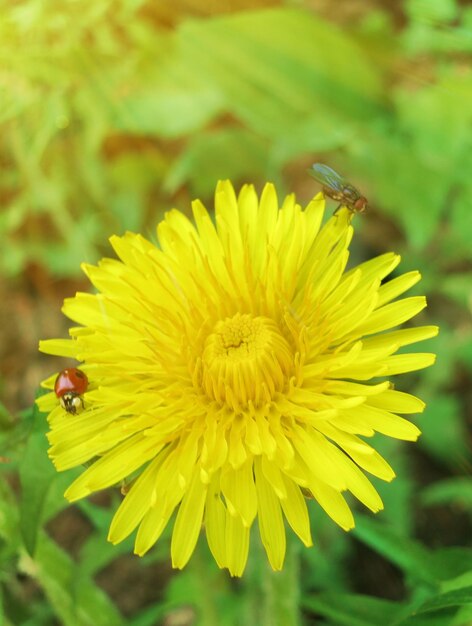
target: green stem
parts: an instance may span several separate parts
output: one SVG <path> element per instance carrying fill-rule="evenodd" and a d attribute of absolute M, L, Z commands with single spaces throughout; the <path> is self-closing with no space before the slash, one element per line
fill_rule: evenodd
<path fill-rule="evenodd" d="M 220 626 L 221 622 L 217 605 L 218 595 L 218 591 L 224 592 L 226 573 L 219 571 L 209 559 L 208 551 L 202 546 L 203 540 L 201 536 L 191 562 L 194 583 L 197 589 L 196 597 L 199 615 L 199 623 L 202 626 Z"/>
<path fill-rule="evenodd" d="M 247 618 L 244 623 L 253 626 L 300 626 L 301 620 L 299 612 L 300 600 L 299 575 L 299 547 L 292 537 L 288 537 L 287 550 L 284 566 L 280 572 L 274 572 L 269 565 L 265 552 L 258 537 L 253 536 L 251 544 L 251 555 L 247 574 L 243 578 L 243 583 L 247 588 L 247 594 L 250 599 Z"/>
<path fill-rule="evenodd" d="M 250 551 L 247 567 L 242 578 L 231 578 L 226 570 L 219 570 L 201 537 L 187 570 L 189 589 L 188 601 L 196 607 L 199 626 L 270 626 L 301 626 L 301 618 L 299 613 L 300 601 L 299 572 L 299 554 L 300 546 L 294 537 L 287 537 L 287 550 L 283 570 L 275 573 L 270 566 L 256 527 L 252 533 Z"/>

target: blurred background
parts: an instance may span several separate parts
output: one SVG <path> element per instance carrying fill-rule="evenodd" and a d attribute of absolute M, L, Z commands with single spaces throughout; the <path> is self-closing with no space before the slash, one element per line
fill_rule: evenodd
<path fill-rule="evenodd" d="M 394 624 L 417 626 L 472 625 L 472 483 L 471 479 L 472 369 L 472 4 L 466 0 L 342 0 L 236 0 L 200 2 L 193 0 L 0 0 L 0 471 L 0 624 L 95 626 L 290 625 L 372 626 Z M 359 512 L 357 528 L 348 536 L 313 509 L 314 549 L 291 548 L 287 615 L 274 600 L 286 590 L 256 550 L 243 581 L 235 582 L 215 568 L 203 544 L 184 573 L 171 572 L 167 537 L 144 559 L 132 556 L 132 540 L 111 548 L 105 536 L 120 493 L 106 493 L 68 508 L 61 494 L 75 473 L 56 476 L 46 456 L 45 418 L 31 409 L 40 380 L 61 368 L 60 360 L 37 353 L 38 339 L 66 336 L 68 324 L 60 311 L 63 299 L 88 288 L 79 264 L 112 255 L 107 237 L 133 229 L 155 241 L 155 226 L 172 206 L 189 213 L 190 200 L 198 196 L 210 208 L 217 178 L 230 178 L 236 186 L 252 181 L 260 192 L 266 180 L 276 183 L 280 197 L 293 191 L 303 205 L 320 189 L 305 171 L 315 160 L 327 163 L 363 191 L 369 200 L 368 213 L 356 217 L 353 263 L 393 249 L 403 255 L 399 272 L 419 269 L 424 277 L 416 293 L 426 293 L 430 307 L 413 323 L 440 324 L 441 335 L 418 348 L 439 353 L 435 367 L 403 378 L 397 387 L 420 395 L 429 405 L 417 422 L 424 433 L 417 445 L 378 440 L 376 444 L 398 472 L 394 484 L 378 486 L 386 509 L 376 517 Z"/>

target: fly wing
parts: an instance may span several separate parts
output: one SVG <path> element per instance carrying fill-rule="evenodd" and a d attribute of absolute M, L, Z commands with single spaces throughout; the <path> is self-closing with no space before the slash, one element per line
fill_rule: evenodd
<path fill-rule="evenodd" d="M 332 189 L 342 192 L 347 183 L 341 176 L 327 165 L 319 163 L 314 163 L 308 171 L 308 172 L 313 178 L 323 185 Z"/>

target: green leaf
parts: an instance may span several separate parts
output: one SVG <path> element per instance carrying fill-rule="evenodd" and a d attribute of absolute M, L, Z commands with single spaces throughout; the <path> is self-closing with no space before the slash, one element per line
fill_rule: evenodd
<path fill-rule="evenodd" d="M 0 400 L 0 434 L 3 435 L 4 431 L 7 431 L 12 428 L 13 424 L 13 418 L 8 410 Z"/>
<path fill-rule="evenodd" d="M 387 214 L 399 226 L 404 230 L 409 248 L 423 249 L 438 230 L 440 213 L 443 211 L 449 187 L 449 183 L 439 170 L 434 170 L 419 154 L 413 159 L 405 159 L 405 155 L 408 151 L 414 154 L 411 136 L 403 129 L 400 121 L 394 118 L 385 123 L 386 129 L 381 125 L 371 127 L 366 129 L 369 145 L 358 158 L 354 152 L 355 164 L 361 175 L 367 180 L 372 192 L 363 188 L 364 192 L 374 205 Z M 378 159 L 378 153 L 382 153 L 382 159 Z M 419 179 L 424 184 L 418 185 Z M 406 93 L 405 100 L 409 97 Z"/>
<path fill-rule="evenodd" d="M 199 134 L 190 140 L 187 148 L 174 164 L 165 183 L 166 189 L 171 192 L 175 191 L 181 185 L 188 181 L 194 194 L 198 196 L 203 196 L 213 193 L 216 180 L 227 179 L 236 180 L 246 177 L 252 181 L 267 168 L 267 154 L 264 142 L 253 134 L 243 129 L 233 128 L 224 130 Z"/>
<path fill-rule="evenodd" d="M 44 590 L 62 623 L 66 626 L 120 626 L 124 623 L 121 616 L 111 601 L 95 582 L 78 569 L 76 565 L 68 555 L 43 532 L 38 537 L 34 560 L 31 564 L 31 570 Z"/>
<path fill-rule="evenodd" d="M 305 609 L 330 619 L 338 626 L 376 626 L 393 624 L 396 618 L 405 610 L 403 604 L 362 595 L 331 593 L 324 593 L 305 597 L 302 602 Z"/>
<path fill-rule="evenodd" d="M 420 582 L 435 588 L 447 581 L 462 575 L 469 570 L 472 562 L 472 550 L 465 548 L 445 548 L 433 551 L 428 549 L 416 541 L 402 536 L 392 528 L 376 520 L 357 514 L 356 519 L 356 526 L 352 533 L 360 540 L 400 568 L 413 581 Z"/>
<path fill-rule="evenodd" d="M 48 492 L 56 476 L 56 472 L 47 454 L 48 443 L 45 435 L 47 428 L 47 423 L 44 415 L 35 406 L 33 414 L 32 430 L 24 452 L 23 458 L 19 466 L 19 471 L 21 486 L 20 513 L 20 527 L 25 547 L 30 555 L 34 555 L 38 533 L 44 518 L 44 509 Z"/>
<path fill-rule="evenodd" d="M 419 615 L 412 615 L 395 623 L 391 626 L 452 626 L 454 617 L 457 611 L 456 609 L 446 609 L 433 613 L 427 613 Z M 470 626 L 464 623 L 460 626 Z"/>
<path fill-rule="evenodd" d="M 20 528 L 25 546 L 30 555 L 33 555 L 36 547 L 37 536 L 44 519 L 45 502 L 50 488 L 56 476 L 56 471 L 48 457 L 47 451 L 48 445 L 46 434 L 47 423 L 44 415 L 34 407 L 32 429 L 19 468 L 21 487 L 20 512 Z"/>
<path fill-rule="evenodd" d="M 412 531 L 414 510 L 412 504 L 415 497 L 415 487 L 413 482 L 409 452 L 403 442 L 376 434 L 372 444 L 380 455 L 387 460 L 395 470 L 396 475 L 393 485 L 371 476 L 370 479 L 381 497 L 384 504 L 384 509 L 382 513 L 382 520 L 392 525 L 401 536 L 409 536 Z"/>
<path fill-rule="evenodd" d="M 405 11 L 410 19 L 429 22 L 436 25 L 444 24 L 444 22 L 449 22 L 455 19 L 457 15 L 457 8 L 455 0 L 436 0 L 433 2 L 426 2 L 423 0 L 408 0 L 405 4 Z"/>
<path fill-rule="evenodd" d="M 440 594 L 432 598 L 419 607 L 418 613 L 430 612 L 449 607 L 468 605 L 472 605 L 472 586 L 462 588 Z"/>
<path fill-rule="evenodd" d="M 450 221 L 452 233 L 457 237 L 458 243 L 459 241 L 470 254 L 470 242 L 472 235 L 472 216 L 470 210 L 470 198 L 472 194 L 472 186 L 469 181 L 465 182 L 458 191 L 452 201 Z M 469 282 L 464 291 L 464 295 L 468 295 L 469 299 L 465 304 L 470 304 L 471 285 L 469 272 Z M 457 294 L 457 285 L 451 285 L 452 295 L 454 295 L 454 290 Z M 468 163 L 464 163 L 464 167 L 470 167 L 472 161 L 469 155 Z M 447 288 L 447 280 L 445 286 Z"/>
<path fill-rule="evenodd" d="M 404 228 L 410 248 L 423 249 L 435 235 L 443 236 L 441 226 L 444 215 L 448 216 L 448 223 L 456 224 L 463 240 L 470 241 L 471 216 L 467 209 L 471 191 L 465 191 L 457 209 L 460 214 L 455 220 L 451 207 L 451 202 L 465 185 L 470 189 L 468 173 L 471 167 L 471 153 L 470 134 L 464 131 L 472 122 L 472 82 L 470 74 L 444 73 L 443 77 L 432 85 L 417 90 L 403 89 L 394 94 L 395 111 L 388 117 L 384 117 L 365 127 L 363 137 L 367 145 L 357 142 L 349 143 L 356 167 L 365 177 L 371 187 L 373 202 L 388 213 L 394 221 Z M 370 199 L 370 190 L 365 192 Z M 382 159 L 378 159 L 378 154 L 382 154 Z"/>
<path fill-rule="evenodd" d="M 211 85 L 224 94 L 229 111 L 257 131 L 272 137 L 284 133 L 285 126 L 321 107 L 331 110 L 336 109 L 353 118 L 368 120 L 381 110 L 381 85 L 374 67 L 353 40 L 329 23 L 308 12 L 286 8 L 276 8 L 184 23 L 178 33 L 180 46 L 187 64 L 203 84 Z"/>
<path fill-rule="evenodd" d="M 59 474 L 48 457 L 48 442 L 46 437 L 47 425 L 46 417 L 34 406 L 30 433 L 27 442 L 22 458 L 19 464 L 19 472 L 21 487 L 20 510 L 20 518 L 19 525 L 25 548 L 30 555 L 34 556 L 38 534 L 43 524 L 49 519 L 69 505 L 63 495 L 67 486 L 79 470 L 72 470 Z"/>
<path fill-rule="evenodd" d="M 356 518 L 356 525 L 352 532 L 356 538 L 367 545 L 393 563 L 414 580 L 420 581 L 432 585 L 437 585 L 439 581 L 438 577 L 432 572 L 433 562 L 432 554 L 429 550 L 418 543 L 400 535 L 392 528 L 381 522 L 357 513 Z"/>
<path fill-rule="evenodd" d="M 129 537 L 115 546 L 107 541 L 107 534 L 113 514 L 113 507 L 105 509 L 101 512 L 106 518 L 105 526 L 100 519 L 100 507 L 95 506 L 88 511 L 94 513 L 93 518 L 89 513 L 88 517 L 98 530 L 90 534 L 80 549 L 80 563 L 79 567 L 82 574 L 92 577 L 98 572 L 106 567 L 114 560 L 123 555 L 132 554 L 133 550 L 133 538 Z M 84 512 L 83 501 L 79 505 L 80 510 Z"/>
<path fill-rule="evenodd" d="M 470 333 L 464 332 L 464 336 L 462 338 L 461 344 L 458 348 L 457 353 L 457 357 L 460 362 L 466 367 L 469 372 L 472 372 L 472 328 Z"/>
<path fill-rule="evenodd" d="M 469 453 L 461 405 L 458 396 L 443 392 L 427 399 L 427 410 L 419 422 L 422 433 L 419 443 L 420 447 L 449 467 L 460 467 L 468 457 Z"/>
<path fill-rule="evenodd" d="M 271 153 L 271 158 L 279 168 L 293 159 L 299 158 L 301 154 L 306 153 L 310 154 L 331 151 L 339 149 L 352 139 L 354 134 L 352 123 L 337 112 L 317 109 L 316 113 L 286 121 L 274 141 L 274 146 Z"/>
<path fill-rule="evenodd" d="M 158 624 L 165 623 L 164 619 L 167 615 L 171 614 L 172 610 L 176 608 L 169 604 L 165 603 L 159 603 L 146 608 L 137 615 L 129 619 L 126 623 L 127 626 L 155 626 Z M 184 607 L 181 612 L 185 618 L 189 610 Z"/>
<path fill-rule="evenodd" d="M 314 537 L 315 548 L 301 549 L 302 567 L 304 574 L 301 580 L 302 589 L 306 592 L 316 589 L 322 591 L 328 591 L 334 588 L 341 592 L 347 592 L 349 588 L 349 573 L 345 565 L 350 556 L 352 548 L 352 540 L 348 533 L 339 532 L 339 528 L 332 524 L 331 519 L 327 517 L 321 507 L 312 506 L 312 502 L 308 504 L 311 527 L 317 531 Z"/>
<path fill-rule="evenodd" d="M 453 478 L 434 483 L 424 489 L 421 494 L 421 501 L 424 506 L 432 506 L 440 504 L 447 504 L 452 503 L 465 508 L 472 512 L 472 480 L 468 477 Z"/>
<path fill-rule="evenodd" d="M 441 276 L 436 286 L 440 292 L 446 295 L 465 308 L 469 306 L 472 294 L 472 272 L 465 272 L 461 273 L 448 274 Z M 466 230 L 464 222 L 462 220 L 462 226 L 467 232 L 467 238 L 470 243 L 470 237 L 472 233 L 472 227 Z"/>
<path fill-rule="evenodd" d="M 8 471 L 11 467 L 15 467 L 15 463 L 18 458 L 22 456 L 23 449 L 31 431 L 33 409 L 23 411 L 19 417 L 15 419 L 6 409 L 3 405 L 0 404 L 0 444 L 1 456 L 7 457 L 8 461 L 6 464 L 0 463 L 0 471 Z"/>
<path fill-rule="evenodd" d="M 126 109 L 126 118 L 122 117 L 116 125 L 119 130 L 137 134 L 155 135 L 166 138 L 177 138 L 197 131 L 219 114 L 222 106 L 223 96 L 215 89 L 196 81 L 192 69 L 176 58 L 177 63 L 170 70 L 170 76 L 166 76 L 166 83 L 162 84 L 162 78 L 156 81 L 152 86 L 134 93 L 123 101 L 123 105 Z"/>
<path fill-rule="evenodd" d="M 7 481 L 1 479 L 0 484 L 0 536 L 4 541 L 6 549 L 5 561 L 13 553 L 17 550 L 20 543 L 19 522 L 19 514 L 16 496 L 12 489 Z M 2 552 L 3 554 L 3 545 Z"/>
<path fill-rule="evenodd" d="M 80 551 L 80 572 L 86 575 L 92 577 L 111 563 L 120 556 L 132 554 L 133 550 L 133 542 L 129 540 L 122 542 L 115 546 L 107 542 L 106 535 L 97 532 L 90 535 L 85 542 Z"/>
<path fill-rule="evenodd" d="M 468 586 L 469 582 L 466 578 L 466 585 L 460 583 L 468 573 L 472 571 L 472 549 L 464 546 L 451 547 L 436 549 L 431 555 L 431 570 L 437 579 L 442 581 L 442 589 L 447 585 L 448 589 L 457 588 L 461 586 Z"/>

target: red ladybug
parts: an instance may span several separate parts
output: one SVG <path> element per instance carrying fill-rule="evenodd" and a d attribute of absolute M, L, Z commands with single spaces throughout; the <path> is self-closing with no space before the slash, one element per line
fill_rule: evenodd
<path fill-rule="evenodd" d="M 56 379 L 54 387 L 55 394 L 59 398 L 61 406 L 68 412 L 75 415 L 84 408 L 82 395 L 87 390 L 88 384 L 88 378 L 84 372 L 77 368 L 66 368 L 59 373 Z"/>

